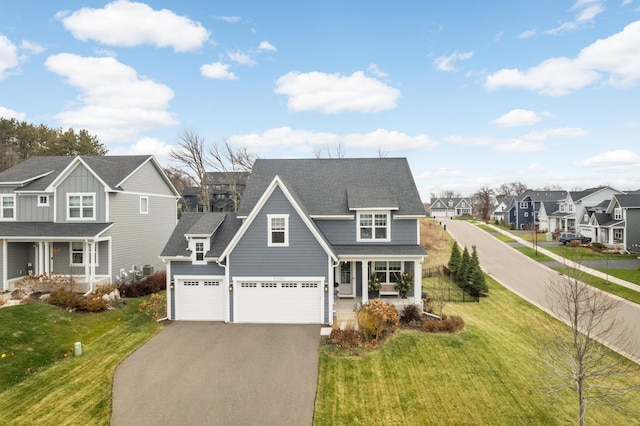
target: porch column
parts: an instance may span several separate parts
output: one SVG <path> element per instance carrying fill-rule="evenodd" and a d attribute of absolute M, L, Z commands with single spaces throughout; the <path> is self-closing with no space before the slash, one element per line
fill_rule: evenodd
<path fill-rule="evenodd" d="M 414 273 L 413 271 L 414 278 L 414 304 L 421 304 L 421 297 L 422 293 L 421 289 L 422 281 L 422 260 L 417 260 L 413 262 L 414 264 Z"/>
<path fill-rule="evenodd" d="M 361 265 L 362 279 L 362 284 L 361 282 L 362 290 L 362 304 L 368 303 L 368 285 L 369 273 L 368 262 L 366 261 L 362 261 Z"/>
<path fill-rule="evenodd" d="M 96 251 L 95 249 L 96 245 L 95 241 L 88 243 L 89 251 L 89 271 L 90 277 L 89 275 L 90 290 L 94 289 L 95 282 L 96 264 L 97 259 L 96 258 Z"/>
<path fill-rule="evenodd" d="M 38 254 L 37 259 L 34 260 L 37 262 L 37 271 L 35 271 L 36 276 L 45 272 L 45 268 L 46 258 L 44 251 L 44 243 L 40 241 L 39 243 L 38 241 L 38 248 L 37 252 Z"/>
<path fill-rule="evenodd" d="M 44 259 L 44 272 L 47 276 L 51 274 L 51 243 L 47 242 L 46 242 L 44 243 L 43 244 L 43 255 L 42 255 Z"/>

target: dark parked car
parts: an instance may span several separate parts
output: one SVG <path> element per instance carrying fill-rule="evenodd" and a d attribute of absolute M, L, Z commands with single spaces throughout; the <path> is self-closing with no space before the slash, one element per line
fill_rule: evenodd
<path fill-rule="evenodd" d="M 582 244 L 590 243 L 592 238 L 584 236 L 580 234 L 568 232 L 562 232 L 558 237 L 558 242 L 565 245 L 570 242 L 575 240 L 579 240 Z"/>

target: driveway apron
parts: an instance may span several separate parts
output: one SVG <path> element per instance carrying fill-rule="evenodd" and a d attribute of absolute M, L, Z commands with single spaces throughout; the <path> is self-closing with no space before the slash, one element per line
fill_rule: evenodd
<path fill-rule="evenodd" d="M 216 322 L 173 322 L 128 358 L 117 369 L 114 377 L 112 426 L 131 425 L 308 425 L 312 424 L 318 369 L 318 350 L 320 339 L 320 327 L 316 325 L 281 325 L 227 324 Z"/>
<path fill-rule="evenodd" d="M 531 259 L 490 235 L 476 226 L 465 221 L 447 219 L 442 222 L 446 224 L 447 229 L 462 247 L 476 246 L 482 268 L 495 279 L 509 289 L 535 305 L 549 311 L 550 307 L 545 295 L 546 286 L 550 283 L 558 280 L 558 273 Z M 606 342 L 640 364 L 640 306 L 623 299 L 617 314 L 626 324 L 631 346 L 621 351 L 611 342 L 615 341 L 615 336 L 611 337 L 612 341 Z"/>

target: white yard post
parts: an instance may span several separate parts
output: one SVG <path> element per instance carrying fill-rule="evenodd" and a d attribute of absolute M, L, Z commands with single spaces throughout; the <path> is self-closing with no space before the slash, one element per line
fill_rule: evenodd
<path fill-rule="evenodd" d="M 368 302 L 368 278 L 369 280 L 368 262 L 366 261 L 362 261 L 361 269 L 362 271 L 362 284 L 361 282 L 362 290 L 362 304 L 364 304 Z"/>
<path fill-rule="evenodd" d="M 417 260 L 414 263 L 414 304 L 421 304 L 422 289 L 421 284 L 422 286 L 422 262 Z"/>

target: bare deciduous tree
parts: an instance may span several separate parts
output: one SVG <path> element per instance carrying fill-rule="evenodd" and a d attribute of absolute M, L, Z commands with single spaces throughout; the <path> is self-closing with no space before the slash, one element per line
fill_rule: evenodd
<path fill-rule="evenodd" d="M 498 186 L 495 191 L 496 195 L 501 197 L 506 196 L 518 196 L 525 192 L 528 189 L 526 185 L 520 182 L 512 182 L 508 183 L 504 183 Z"/>
<path fill-rule="evenodd" d="M 169 158 L 173 161 L 179 164 L 181 168 L 185 173 L 199 188 L 198 198 L 203 207 L 204 211 L 210 211 L 210 194 L 206 182 L 206 173 L 208 168 L 213 166 L 205 150 L 205 140 L 192 130 L 187 129 L 183 131 L 177 146 L 170 151 Z"/>
<path fill-rule="evenodd" d="M 209 151 L 213 168 L 217 171 L 226 173 L 227 177 L 227 183 L 230 187 L 230 194 L 233 205 L 233 211 L 237 211 L 240 201 L 240 195 L 241 191 L 238 190 L 238 186 L 245 181 L 240 172 L 250 172 L 257 157 L 248 151 L 247 147 L 235 148 L 229 142 L 225 140 L 222 145 L 216 144 L 211 145 Z"/>
<path fill-rule="evenodd" d="M 328 158 L 346 158 L 346 151 L 343 145 L 342 140 L 339 140 L 338 143 L 333 146 L 327 145 L 325 148 Z M 323 150 L 318 148 L 314 153 L 315 158 L 322 158 Z"/>
<path fill-rule="evenodd" d="M 545 324 L 544 337 L 539 341 L 550 378 L 550 391 L 555 392 L 566 389 L 576 390 L 578 400 L 578 410 L 579 424 L 584 425 L 587 401 L 595 399 L 614 404 L 620 398 L 638 389 L 622 380 L 630 371 L 631 363 L 622 357 L 612 355 L 599 341 L 606 341 L 620 350 L 630 352 L 633 345 L 625 323 L 617 314 L 621 302 L 608 294 L 584 283 L 587 274 L 577 269 L 568 269 L 569 273 L 550 283 L 547 289 L 547 301 L 553 313 L 569 325 L 568 329 L 550 321 Z"/>
<path fill-rule="evenodd" d="M 472 197 L 473 208 L 475 212 L 477 212 L 480 219 L 487 221 L 490 219 L 490 215 L 493 208 L 495 199 L 494 192 L 491 188 L 485 186 L 479 189 Z"/>
<path fill-rule="evenodd" d="M 431 288 L 431 297 L 438 309 L 438 314 L 440 317 L 441 321 L 443 317 L 443 311 L 444 307 L 450 298 L 450 293 L 451 289 L 449 285 L 445 282 L 444 276 L 438 276 L 435 286 Z"/>

